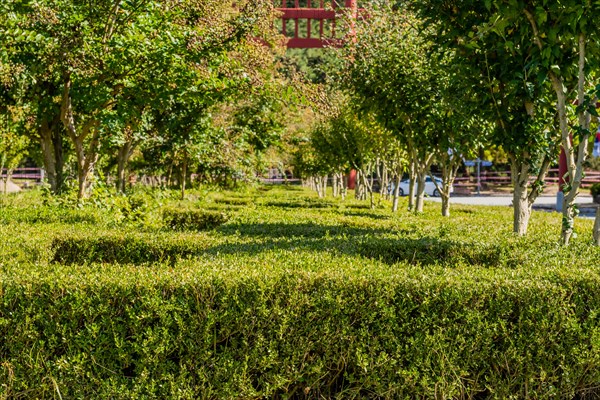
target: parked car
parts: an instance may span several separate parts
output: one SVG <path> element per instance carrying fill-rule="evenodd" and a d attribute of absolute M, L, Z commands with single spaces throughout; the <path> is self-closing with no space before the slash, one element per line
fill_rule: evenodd
<path fill-rule="evenodd" d="M 441 195 L 435 184 L 432 180 L 430 176 L 427 176 L 425 184 L 425 194 L 429 196 L 438 197 Z M 410 184 L 409 179 L 405 179 L 400 182 L 399 191 L 399 196 L 404 196 L 409 194 Z M 391 183 L 388 187 L 388 192 L 393 195 L 395 188 L 395 184 Z M 441 188 L 442 185 L 442 179 L 435 177 L 435 180 Z M 454 192 L 453 191 L 453 187 L 450 188 L 450 193 Z"/>

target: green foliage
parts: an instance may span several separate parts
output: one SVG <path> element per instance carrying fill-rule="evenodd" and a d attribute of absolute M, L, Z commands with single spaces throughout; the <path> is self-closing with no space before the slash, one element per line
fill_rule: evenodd
<path fill-rule="evenodd" d="M 158 240 L 149 240 L 145 237 L 110 235 L 97 237 L 78 237 L 56 238 L 51 245 L 53 256 L 51 262 L 66 264 L 107 263 L 132 264 L 159 263 L 173 264 L 180 258 L 187 258 L 198 252 L 193 242 L 181 242 Z"/>
<path fill-rule="evenodd" d="M 476 208 L 457 206 L 452 219 L 440 219 L 435 206 L 427 203 L 423 214 L 395 214 L 383 209 L 371 210 L 354 201 L 320 200 L 297 188 L 218 193 L 217 198 L 255 198 L 254 205 L 232 214 L 228 223 L 208 232 L 166 232 L 158 226 L 140 229 L 135 223 L 124 221 L 118 226 L 106 222 L 117 209 L 97 208 L 90 202 L 68 215 L 94 215 L 97 222 L 11 218 L 38 214 L 41 203 L 37 193 L 19 194 L 0 214 L 9 223 L 0 226 L 0 397 L 67 398 L 441 398 L 572 398 L 590 393 L 600 380 L 600 277 L 597 266 L 600 250 L 582 235 L 568 249 L 557 245 L 551 234 L 560 228 L 560 215 L 540 212 L 533 219 L 528 239 L 516 237 L 504 223 L 513 211 L 502 207 Z M 181 203 L 165 196 L 163 207 L 147 210 L 160 216 L 164 210 L 186 210 L 211 205 L 213 194 Z M 320 208 L 287 207 L 291 204 L 320 204 Z M 59 205 L 42 206 L 66 214 Z M 135 194 L 151 204 L 151 195 Z"/>
<path fill-rule="evenodd" d="M 595 183 L 590 187 L 590 191 L 591 195 L 595 197 L 596 196 L 600 195 L 600 183 Z"/>
<path fill-rule="evenodd" d="M 163 221 L 166 226 L 174 230 L 195 230 L 200 231 L 213 229 L 228 221 L 228 217 L 225 213 L 213 211 L 168 209 L 163 211 Z"/>

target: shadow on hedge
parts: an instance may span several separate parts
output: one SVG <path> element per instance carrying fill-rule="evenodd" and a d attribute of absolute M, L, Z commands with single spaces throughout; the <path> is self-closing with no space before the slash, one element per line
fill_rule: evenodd
<path fill-rule="evenodd" d="M 357 251 L 362 256 L 367 258 L 376 259 L 388 264 L 392 264 L 403 261 L 413 264 L 432 264 L 436 263 L 448 266 L 455 265 L 459 263 L 492 267 L 503 266 L 514 267 L 517 261 L 507 256 L 500 245 L 475 245 L 471 243 L 467 243 L 430 237 L 424 237 L 418 239 L 404 238 L 392 239 L 386 238 L 370 239 L 360 244 Z"/>
<path fill-rule="evenodd" d="M 389 215 L 375 214 L 377 213 L 368 212 L 346 211 L 341 211 L 340 214 L 351 217 L 361 217 L 374 219 L 379 220 L 388 220 L 391 218 Z"/>
<path fill-rule="evenodd" d="M 351 227 L 345 226 L 326 226 L 307 223 L 297 224 L 266 224 L 253 224 L 223 225 L 217 231 L 224 234 L 237 234 L 257 239 L 246 243 L 228 243 L 205 247 L 192 241 L 152 240 L 148 237 L 127 236 L 123 237 L 116 236 L 57 238 L 52 242 L 52 255 L 51 262 L 66 264 L 107 263 L 135 264 L 166 263 L 173 265 L 179 260 L 197 257 L 205 254 L 220 255 L 258 255 L 271 250 L 322 252 L 366 258 L 380 261 L 390 265 L 400 262 L 404 262 L 415 265 L 426 265 L 435 264 L 451 267 L 457 264 L 492 267 L 518 267 L 521 261 L 507 248 L 497 245 L 486 245 L 455 241 L 432 237 L 409 237 L 410 232 L 396 232 L 407 237 L 388 238 L 380 236 L 391 232 L 387 229 Z"/>
<path fill-rule="evenodd" d="M 313 209 L 327 209 L 337 207 L 336 203 L 331 203 L 324 201 L 315 200 L 293 201 L 280 201 L 267 201 L 261 204 L 262 206 L 269 207 L 275 207 L 285 209 L 296 209 L 300 208 Z"/>
<path fill-rule="evenodd" d="M 231 224 L 223 225 L 217 229 L 218 232 L 229 235 L 238 234 L 243 236 L 273 238 L 287 238 L 294 237 L 319 238 L 335 236 L 360 237 L 368 235 L 390 233 L 390 229 L 376 228 L 363 228 L 351 226 L 337 225 L 325 225 L 309 223 L 288 224 L 278 223 L 259 223 L 257 224 Z"/>
<path fill-rule="evenodd" d="M 405 262 L 416 265 L 439 264 L 452 267 L 458 263 L 491 267 L 519 267 L 520 261 L 510 250 L 498 245 L 483 245 L 431 237 L 410 238 L 412 237 L 386 238 L 377 236 L 390 233 L 389 229 L 375 229 L 339 226 L 327 226 L 308 224 L 241 224 L 224 226 L 218 229 L 224 233 L 237 233 L 248 236 L 267 239 L 260 242 L 239 244 L 218 245 L 204 250 L 210 254 L 246 254 L 257 255 L 264 251 L 273 249 L 290 250 L 324 251 L 378 260 L 390 265 L 400 262 Z M 403 231 L 397 233 L 408 236 L 411 232 Z"/>

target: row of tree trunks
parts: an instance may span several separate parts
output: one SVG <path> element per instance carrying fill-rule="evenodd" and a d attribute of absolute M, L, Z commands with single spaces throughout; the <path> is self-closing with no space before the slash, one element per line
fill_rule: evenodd
<path fill-rule="evenodd" d="M 332 175 L 332 194 L 334 198 L 340 197 L 341 195 L 342 200 L 345 200 L 347 189 L 347 176 L 345 176 L 343 172 L 339 172 Z"/>

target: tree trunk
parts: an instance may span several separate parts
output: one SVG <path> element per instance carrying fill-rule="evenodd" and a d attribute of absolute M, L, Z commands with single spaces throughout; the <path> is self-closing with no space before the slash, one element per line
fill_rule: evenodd
<path fill-rule="evenodd" d="M 337 198 L 339 193 L 338 192 L 339 185 L 338 184 L 338 177 L 337 173 L 333 173 L 335 174 L 332 174 L 332 196 L 335 198 Z"/>
<path fill-rule="evenodd" d="M 392 212 L 396 213 L 398 210 L 399 205 L 399 201 L 400 195 L 399 197 L 400 189 L 400 185 L 402 177 L 399 173 L 396 178 L 394 191 L 393 200 Z"/>
<path fill-rule="evenodd" d="M 56 167 L 52 134 L 52 130 L 50 124 L 46 121 L 42 121 L 38 129 L 38 133 L 43 157 L 44 168 L 50 189 L 52 193 L 57 193 L 57 184 Z"/>
<path fill-rule="evenodd" d="M 387 188 L 389 185 L 389 171 L 385 162 L 383 162 L 382 165 L 382 170 L 381 179 L 379 187 L 380 200 L 383 199 L 388 200 L 390 199 L 390 195 L 388 192 Z"/>
<path fill-rule="evenodd" d="M 127 144 L 119 148 L 117 159 L 117 191 L 120 193 L 125 193 L 125 188 L 126 184 L 125 179 L 126 169 L 125 164 L 126 166 L 126 158 L 127 148 L 126 150 Z"/>
<path fill-rule="evenodd" d="M 424 204 L 425 184 L 427 173 L 428 172 L 421 169 L 417 173 L 416 201 L 415 212 L 418 213 L 422 213 L 424 209 Z"/>
<path fill-rule="evenodd" d="M 532 210 L 532 204 L 529 202 L 527 185 L 514 185 L 513 198 L 513 210 L 514 214 L 513 221 L 513 231 L 522 237 L 527 234 L 528 226 Z"/>
<path fill-rule="evenodd" d="M 40 124 L 37 137 L 42 151 L 44 169 L 51 192 L 57 194 L 61 192 L 64 181 L 63 175 L 64 165 L 62 136 L 60 126 L 61 120 L 58 117 L 53 121 L 42 120 Z"/>
<path fill-rule="evenodd" d="M 125 193 L 126 183 L 126 177 L 128 161 L 132 154 L 135 146 L 131 141 L 126 141 L 119 149 L 117 157 L 118 161 L 117 170 L 117 190 L 121 193 Z"/>
<path fill-rule="evenodd" d="M 425 186 L 426 178 L 429 172 L 430 166 L 433 160 L 433 152 L 423 157 L 420 157 L 416 150 L 413 147 L 412 153 L 412 157 L 413 171 L 415 172 L 417 181 L 416 196 L 416 200 L 415 213 L 422 213 L 424 208 L 424 204 Z M 412 188 L 412 182 L 411 184 L 411 190 Z"/>
<path fill-rule="evenodd" d="M 55 193 L 60 194 L 63 190 L 64 185 L 65 181 L 64 174 L 64 162 L 63 139 L 63 134 L 59 120 L 55 125 L 52 131 L 52 141 L 54 149 L 54 164 L 55 172 L 56 188 Z"/>
<path fill-rule="evenodd" d="M 181 176 L 182 174 L 181 189 L 181 200 L 185 199 L 186 184 L 187 174 L 187 154 L 184 154 L 184 159 L 183 157 Z"/>
<path fill-rule="evenodd" d="M 593 233 L 594 243 L 596 246 L 600 246 L 600 208 L 599 206 L 596 210 L 595 220 L 593 229 Z"/>
<path fill-rule="evenodd" d="M 416 179 L 415 172 L 416 174 L 415 161 L 413 160 L 410 161 L 409 174 L 409 181 L 408 206 L 408 210 L 411 211 L 415 209 L 415 185 Z"/>
<path fill-rule="evenodd" d="M 99 155 L 96 150 L 97 142 L 98 141 L 97 134 L 95 134 L 90 145 L 90 150 L 87 154 L 84 149 L 83 138 L 80 136 L 74 139 L 75 150 L 77 158 L 78 176 L 78 199 L 85 199 L 89 194 L 88 192 L 91 185 L 91 181 L 97 161 L 98 161 Z"/>
<path fill-rule="evenodd" d="M 355 199 L 360 200 L 364 200 L 363 195 L 363 188 L 364 190 L 362 183 L 361 171 L 360 169 L 356 169 L 355 186 Z"/>
<path fill-rule="evenodd" d="M 443 217 L 450 217 L 450 196 L 446 193 L 441 193 L 440 196 L 441 196 L 442 206 L 441 212 Z"/>
<path fill-rule="evenodd" d="M 531 214 L 531 209 L 533 202 L 530 203 L 528 194 L 529 178 L 529 173 L 530 169 L 528 163 L 524 161 L 517 161 L 514 157 L 511 161 L 511 176 L 513 187 L 513 232 L 521 236 L 526 235 Z"/>

